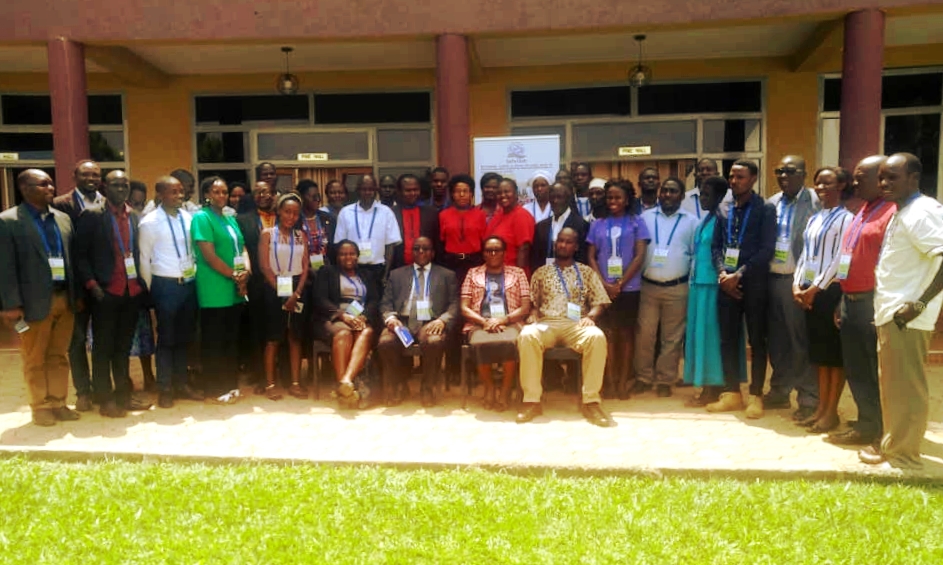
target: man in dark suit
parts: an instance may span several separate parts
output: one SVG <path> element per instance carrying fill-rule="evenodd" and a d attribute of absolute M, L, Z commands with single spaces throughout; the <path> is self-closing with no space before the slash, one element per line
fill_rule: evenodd
<path fill-rule="evenodd" d="M 129 370 L 129 355 L 136 324 L 146 293 L 145 283 L 138 276 L 140 269 L 138 235 L 139 215 L 126 203 L 130 192 L 129 179 L 123 171 L 117 170 L 107 174 L 105 181 L 105 205 L 99 209 L 87 209 L 80 215 L 77 227 L 76 268 L 79 281 L 91 297 L 93 339 L 92 354 L 92 373 L 96 398 L 100 405 L 100 414 L 107 417 L 118 418 L 126 415 L 126 411 L 146 408 L 131 397 L 132 388 Z"/>
<path fill-rule="evenodd" d="M 432 263 L 434 252 L 432 241 L 429 237 L 418 237 L 412 247 L 414 263 L 392 270 L 385 287 L 380 307 L 385 327 L 379 339 L 378 349 L 382 360 L 384 376 L 383 383 L 388 405 L 395 405 L 401 402 L 403 397 L 400 391 L 408 389 L 403 378 L 409 372 L 403 363 L 403 344 L 398 333 L 408 332 L 418 343 L 422 353 L 422 373 L 421 400 L 424 407 L 434 406 L 433 386 L 441 372 L 441 363 L 448 335 L 459 320 L 459 299 L 457 282 L 454 272 Z"/>
<path fill-rule="evenodd" d="M 409 174 L 399 176 L 398 185 L 398 205 L 392 208 L 399 227 L 402 242 L 395 247 L 392 267 L 397 268 L 414 262 L 412 250 L 414 242 L 420 237 L 426 237 L 434 241 L 439 241 L 439 228 L 438 215 L 439 211 L 435 206 L 419 206 L 420 190 L 419 180 L 415 175 Z"/>
<path fill-rule="evenodd" d="M 88 298 L 80 288 L 78 306 L 76 311 L 72 339 L 69 349 L 69 358 L 72 374 L 73 385 L 77 393 L 76 410 L 89 412 L 92 408 L 92 383 L 86 346 L 90 312 Z M 79 215 L 83 210 L 103 207 L 104 198 L 100 191 L 102 179 L 100 166 L 93 160 L 83 160 L 78 163 L 74 172 L 74 189 L 54 199 L 52 206 L 58 210 L 67 214 L 75 229 Z"/>
<path fill-rule="evenodd" d="M 17 185 L 23 197 L 23 203 L 0 214 L 0 302 L 3 306 L 0 317 L 15 325 L 19 333 L 24 376 L 27 387 L 33 422 L 42 426 L 52 426 L 59 420 L 76 420 L 80 416 L 65 405 L 68 389 L 69 364 L 67 354 L 73 330 L 76 279 L 74 275 L 71 249 L 73 237 L 72 223 L 67 215 L 50 207 L 56 191 L 51 178 L 41 170 L 29 169 L 17 176 Z"/>
<path fill-rule="evenodd" d="M 533 273 L 554 258 L 553 243 L 560 231 L 564 228 L 570 228 L 577 232 L 579 245 L 575 258 L 577 262 L 587 264 L 585 242 L 588 231 L 589 225 L 571 206 L 573 196 L 568 184 L 557 182 L 550 188 L 549 199 L 552 215 L 536 224 L 533 244 L 531 248 L 531 268 Z"/>

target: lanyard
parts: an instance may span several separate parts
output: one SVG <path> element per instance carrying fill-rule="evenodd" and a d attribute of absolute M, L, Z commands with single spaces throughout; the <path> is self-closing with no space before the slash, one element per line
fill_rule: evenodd
<path fill-rule="evenodd" d="M 873 208 L 866 218 L 864 215 L 864 211 L 863 207 L 856 216 L 850 230 L 852 235 L 849 237 L 850 245 L 846 246 L 847 251 L 853 251 L 857 244 L 867 223 L 881 210 L 887 205 L 887 201 L 883 201 L 880 205 Z M 854 230 L 857 226 L 857 231 Z"/>
<path fill-rule="evenodd" d="M 234 254 L 234 258 L 239 256 L 241 253 L 238 242 L 238 235 L 229 222 L 221 215 L 217 215 L 214 211 L 210 210 L 209 213 L 216 218 L 221 227 L 225 228 L 228 232 L 233 242 Z"/>
<path fill-rule="evenodd" d="M 797 200 L 792 202 L 791 204 L 784 204 L 784 197 L 780 201 L 778 207 L 777 221 L 778 229 L 778 236 L 782 239 L 789 239 L 792 226 L 792 222 Z M 784 207 L 788 213 L 788 215 L 784 214 Z M 785 222 L 782 221 L 785 215 Z"/>
<path fill-rule="evenodd" d="M 354 210 L 356 230 L 357 231 L 358 241 L 361 241 L 362 239 L 359 222 L 359 204 L 355 204 L 356 208 Z M 377 209 L 376 205 L 373 205 L 373 211 L 372 218 L 368 235 L 368 239 L 372 239 L 372 235 L 377 213 Z"/>
<path fill-rule="evenodd" d="M 278 273 L 282 273 L 278 252 L 278 241 L 280 238 L 280 231 L 277 225 L 273 230 L 273 242 L 274 252 Z M 289 231 L 290 249 L 290 257 L 288 267 L 288 273 L 291 273 L 293 264 L 294 244 L 295 239 L 294 236 L 294 230 Z"/>
<path fill-rule="evenodd" d="M 613 218 L 607 218 L 607 237 L 611 247 L 611 255 L 615 257 L 621 257 L 621 250 L 618 242 L 614 242 L 612 236 Z M 622 232 L 619 237 L 623 238 L 626 232 L 626 226 L 627 214 L 622 216 L 621 227 Z"/>
<path fill-rule="evenodd" d="M 679 213 L 674 225 L 669 236 L 666 246 L 670 247 L 673 237 L 681 219 L 681 214 Z M 659 239 L 658 218 L 659 212 L 656 212 L 655 217 L 655 236 L 656 246 L 660 245 Z"/>
<path fill-rule="evenodd" d="M 810 251 L 810 240 L 805 243 L 807 256 L 811 258 L 817 258 L 829 229 L 844 209 L 842 206 L 836 206 L 826 217 L 824 209 L 816 214 L 816 216 L 822 215 L 824 219 L 822 223 L 822 227 L 817 235 L 814 239 L 814 246 Z"/>
<path fill-rule="evenodd" d="M 696 212 L 698 220 L 699 219 L 701 218 L 701 208 L 700 204 L 699 195 L 695 194 L 691 194 L 690 198 L 694 199 L 694 205 Z"/>
<path fill-rule="evenodd" d="M 176 239 L 173 225 L 168 214 L 164 212 L 165 217 L 169 228 L 171 232 L 171 237 L 178 259 L 182 259 Z M 178 215 L 177 215 L 184 237 L 185 248 L 187 252 L 188 258 L 190 255 L 189 241 L 187 235 L 185 225 L 183 221 L 181 213 L 178 210 Z"/>
<path fill-rule="evenodd" d="M 125 249 L 123 240 L 120 233 L 118 225 L 115 219 L 114 215 L 109 215 L 113 228 L 117 243 L 123 257 L 127 257 L 130 256 L 130 252 Z M 134 236 L 130 216 L 128 218 L 129 240 L 129 249 L 133 251 L 134 247 Z"/>
<path fill-rule="evenodd" d="M 416 299 L 428 299 L 430 293 L 431 275 L 431 269 L 427 273 L 424 267 L 424 273 L 426 273 L 425 288 L 425 295 L 421 295 Z M 417 271 L 414 267 L 413 271 L 414 283 L 415 294 L 419 294 L 420 291 Z"/>
<path fill-rule="evenodd" d="M 746 208 L 743 220 L 738 229 L 737 250 L 741 247 L 750 214 L 752 210 L 752 201 Z M 727 242 L 729 247 L 733 242 L 733 228 L 734 216 L 736 215 L 736 211 L 734 208 L 728 216 L 727 221 Z"/>
<path fill-rule="evenodd" d="M 56 236 L 57 252 L 54 256 L 52 252 L 45 229 L 44 221 L 38 217 L 34 217 L 34 222 L 37 227 L 47 253 L 47 256 L 52 257 L 63 257 L 63 245 L 60 228 L 51 212 L 49 212 L 49 216 L 46 218 L 52 217 L 53 225 Z"/>
<path fill-rule="evenodd" d="M 359 276 L 355 275 L 355 279 L 350 277 L 345 273 L 342 273 L 349 283 L 354 287 L 355 291 L 355 297 L 359 300 L 365 300 L 367 291 L 365 283 L 363 283 Z"/>
<path fill-rule="evenodd" d="M 486 272 L 485 277 L 486 295 L 485 300 L 489 303 L 493 301 L 494 296 L 491 291 L 491 287 L 488 283 L 488 276 Z M 503 299 L 505 295 L 505 276 L 503 271 L 499 278 L 500 284 L 500 294 L 498 298 Z"/>
<path fill-rule="evenodd" d="M 566 293 L 568 301 L 572 300 L 571 299 L 571 294 L 569 290 L 565 280 L 563 276 L 561 268 L 555 263 L 554 265 L 560 282 L 563 288 Z M 576 271 L 576 274 L 578 283 L 578 287 L 581 293 L 584 289 L 583 282 L 580 271 L 577 265 L 574 264 L 573 267 Z"/>
<path fill-rule="evenodd" d="M 591 205 L 587 197 L 577 197 L 577 205 L 580 215 L 584 217 L 588 216 L 591 211 Z"/>
<path fill-rule="evenodd" d="M 84 200 L 79 194 L 78 190 L 73 192 L 74 199 L 78 208 L 82 211 L 84 211 L 86 207 Z"/>

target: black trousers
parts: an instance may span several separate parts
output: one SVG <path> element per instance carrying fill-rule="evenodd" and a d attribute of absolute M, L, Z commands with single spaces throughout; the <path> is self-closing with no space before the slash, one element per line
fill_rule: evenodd
<path fill-rule="evenodd" d="M 862 436 L 880 438 L 883 432 L 882 410 L 878 377 L 879 373 L 877 346 L 877 336 L 874 320 L 873 292 L 843 296 L 841 304 L 841 326 L 840 331 L 843 359 L 847 382 L 858 408 L 858 420 L 854 427 Z"/>
<path fill-rule="evenodd" d="M 87 330 L 91 318 L 92 300 L 89 296 L 84 310 L 76 312 L 72 338 L 69 349 L 69 359 L 73 383 L 77 395 L 87 395 L 92 393 L 92 378 L 88 360 L 87 343 Z"/>
<path fill-rule="evenodd" d="M 201 308 L 200 317 L 202 338 L 201 345 L 201 354 L 203 370 L 203 385 L 208 395 L 217 396 L 237 387 L 238 331 L 242 305 L 218 308 Z"/>
<path fill-rule="evenodd" d="M 768 314 L 767 310 L 768 294 L 767 276 L 765 273 L 756 278 L 743 278 L 743 298 L 737 301 L 721 290 L 718 295 L 718 313 L 721 336 L 721 350 L 725 384 L 724 392 L 739 392 L 741 379 L 739 353 L 739 345 L 745 319 L 752 354 L 750 382 L 750 394 L 762 396 L 765 383 L 768 358 Z"/>
<path fill-rule="evenodd" d="M 92 306 L 92 331 L 93 335 L 92 356 L 92 376 L 95 395 L 100 404 L 113 401 L 121 405 L 129 400 L 132 389 L 129 367 L 129 357 L 135 329 L 142 303 L 140 297 L 116 296 L 106 292 L 102 300 L 94 302 Z"/>

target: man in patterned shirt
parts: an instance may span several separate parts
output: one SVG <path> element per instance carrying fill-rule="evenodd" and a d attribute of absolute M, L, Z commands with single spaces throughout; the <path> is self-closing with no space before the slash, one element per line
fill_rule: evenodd
<path fill-rule="evenodd" d="M 574 257 L 579 247 L 579 235 L 571 228 L 563 228 L 555 240 L 555 264 L 541 266 L 532 277 L 531 288 L 533 306 L 530 323 L 523 328 L 518 339 L 520 362 L 520 379 L 524 394 L 522 408 L 516 420 L 519 424 L 529 422 L 543 413 L 541 405 L 543 357 L 544 351 L 560 343 L 582 355 L 582 413 L 589 422 L 600 427 L 610 427 L 615 425 L 610 416 L 601 409 L 599 392 L 602 385 L 607 353 L 607 341 L 605 335 L 596 325 L 596 321 L 611 302 L 597 274 L 590 267 L 575 262 Z"/>

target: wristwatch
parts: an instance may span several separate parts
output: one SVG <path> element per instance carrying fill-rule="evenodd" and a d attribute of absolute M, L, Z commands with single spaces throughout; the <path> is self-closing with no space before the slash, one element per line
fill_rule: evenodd
<path fill-rule="evenodd" d="M 912 302 L 913 307 L 915 311 L 919 314 L 923 312 L 926 308 L 926 304 L 922 301 L 921 300 L 917 300 L 917 301 Z"/>

